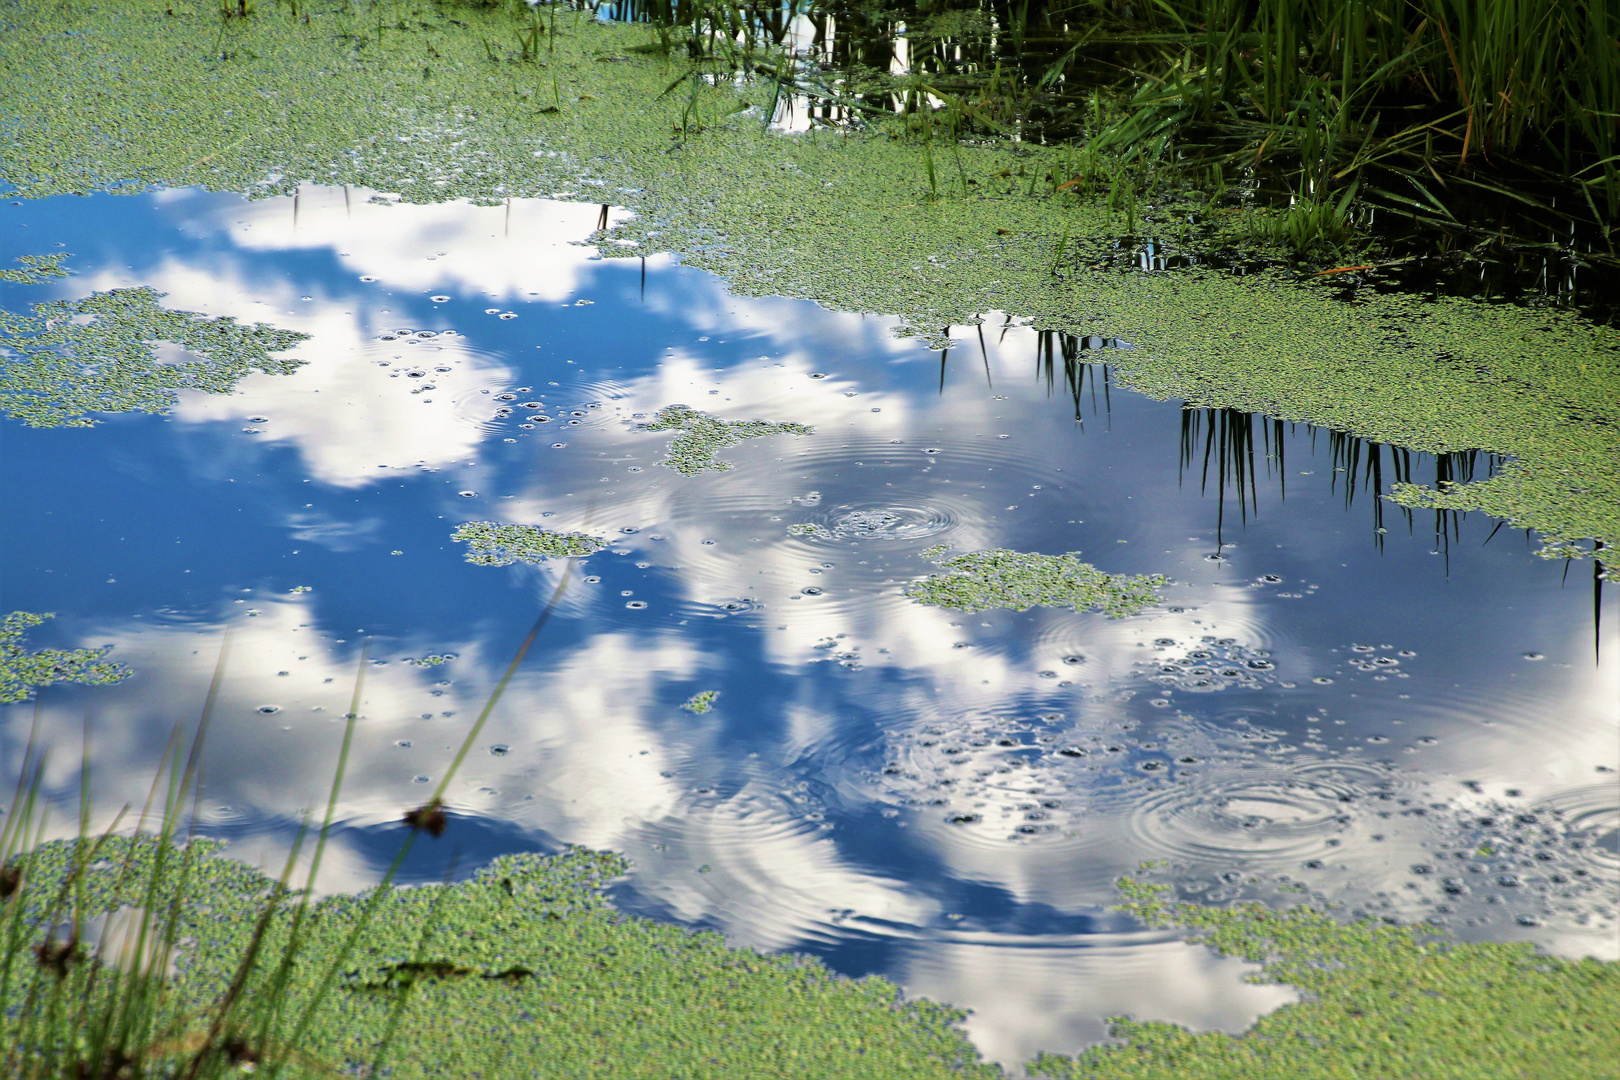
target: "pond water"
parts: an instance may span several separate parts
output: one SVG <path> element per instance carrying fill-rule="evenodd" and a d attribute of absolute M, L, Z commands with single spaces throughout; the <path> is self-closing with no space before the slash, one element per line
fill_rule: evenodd
<path fill-rule="evenodd" d="M 1186 897 L 1320 897 L 1351 911 L 1447 925 L 1462 938 L 1530 939 L 1564 954 L 1616 957 L 1614 891 L 1620 880 L 1615 601 L 1585 564 L 1534 559 L 1531 538 L 1481 517 L 1408 516 L 1375 497 L 1391 480 L 1488 473 L 1486 454 L 1433 459 L 1244 414 L 1190 411 L 1123 390 L 1111 376 L 1131 343 L 1046 336 L 999 313 L 947 330 L 948 352 L 894 334 L 899 321 L 729 293 L 721 280 L 667 258 L 605 259 L 585 240 L 618 210 L 576 203 L 392 205 L 365 192 L 305 187 L 296 198 L 251 200 L 190 190 L 5 204 L 0 259 L 68 250 L 74 277 L 0 288 L 4 308 L 131 285 L 161 290 L 165 306 L 304 332 L 294 374 L 249 376 L 224 395 L 185 390 L 169 415 L 108 414 L 92 429 L 39 429 L 4 420 L 4 610 L 56 611 L 30 647 L 107 646 L 135 675 L 112 687 L 49 687 L 37 705 L 60 836 L 72 833 L 82 724 L 90 728 L 96 824 L 143 800 L 175 725 L 194 723 L 226 640 L 223 684 L 205 755 L 201 826 L 248 860 L 277 866 L 305 810 L 324 799 L 365 642 L 362 715 L 323 888 L 354 889 L 378 879 L 402 834 L 398 816 L 432 790 L 528 629 L 561 583 L 559 604 L 451 786 L 452 828 L 407 867 L 412 881 L 464 875 L 496 853 L 576 843 L 626 852 L 636 868 L 613 892 L 623 909 L 723 931 L 733 943 L 812 953 L 845 974 L 883 973 L 916 993 L 974 1009 L 967 1028 L 988 1056 L 1008 1063 L 1097 1041 L 1117 1013 L 1237 1031 L 1292 993 L 1242 982 L 1249 968 L 1109 912 L 1116 878 L 1146 860 L 1168 860 Z M 933 572 L 943 543 L 953 555 L 996 548 L 1080 556 L 1109 574 L 1165 574 L 1161 602 L 1125 619 L 1052 607 L 967 613 L 919 604 L 903 586 Z M 514 523 L 605 537 L 609 546 L 585 559 L 477 566 L 450 534 L 465 522 Z M 724 419 L 810 426 L 736 441 L 690 476 L 665 464 L 675 432 L 646 429 L 672 403 Z M 0 713 L 3 767 L 19 767 L 35 705 Z"/>

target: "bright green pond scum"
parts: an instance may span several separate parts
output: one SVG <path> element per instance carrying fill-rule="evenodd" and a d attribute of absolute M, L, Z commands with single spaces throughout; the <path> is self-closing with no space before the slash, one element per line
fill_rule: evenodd
<path fill-rule="evenodd" d="M 669 250 L 720 274 L 740 293 L 811 298 L 831 308 L 901 314 L 920 335 L 1002 310 L 1044 328 L 1124 338 L 1136 348 L 1109 354 L 1126 385 L 1155 397 L 1256 411 L 1426 452 L 1484 449 L 1511 459 L 1499 476 L 1439 494 L 1404 488 L 1403 502 L 1479 509 L 1542 534 L 1550 554 L 1567 556 L 1574 541 L 1620 542 L 1620 333 L 1561 311 L 1364 292 L 1352 303 L 1276 271 L 1241 278 L 1201 269 L 1144 274 L 1083 269 L 1121 229 L 1103 205 L 1071 195 L 1029 195 L 1061 151 L 1021 145 L 966 145 L 948 155 L 950 184 L 929 185 L 921 146 L 891 130 L 776 136 L 761 121 L 773 87 L 689 85 L 660 98 L 687 62 L 635 51 L 652 31 L 564 13 L 539 62 L 521 62 L 510 16 L 475 5 L 404 4 L 379 37 L 372 9 L 341 4 L 276 7 L 222 23 L 213 3 L 129 0 L 112 9 L 7 0 L 0 54 L 0 170 L 23 196 L 189 184 L 253 194 L 287 193 L 299 182 L 364 185 L 412 201 L 550 196 L 618 203 L 637 211 L 603 252 L 624 257 Z M 1143 232 L 1176 236 L 1189 206 L 1168 198 L 1142 209 Z"/>
<path fill-rule="evenodd" d="M 1001 1069 L 982 1062 L 959 1026 L 963 1012 L 925 1000 L 907 1000 L 886 980 L 837 978 L 812 959 L 729 948 L 721 938 L 619 913 L 600 895 L 603 884 L 629 869 L 621 856 L 574 847 L 554 856 L 506 855 L 459 884 L 387 890 L 304 1040 L 294 1075 L 345 1074 L 372 1060 L 403 988 L 412 990 L 387 1059 L 391 1077 L 462 1075 L 550 1077 L 860 1078 L 999 1077 Z M 1164 887 L 1125 880 L 1126 909 L 1150 925 L 1186 926 L 1217 951 L 1264 965 L 1261 977 L 1299 987 L 1307 998 L 1271 1013 L 1242 1035 L 1198 1034 L 1145 1018 L 1115 1022 L 1122 1044 L 1093 1048 L 1074 1058 L 1045 1053 L 1027 1066 L 1034 1075 L 1129 1080 L 1421 1078 L 1613 1078 L 1612 1048 L 1620 1038 L 1620 965 L 1550 958 L 1523 944 L 1453 943 L 1378 922 L 1345 923 L 1309 906 L 1278 912 L 1254 904 L 1218 909 L 1170 901 Z M 197 840 L 172 935 L 183 943 L 164 1008 L 192 1026 L 223 993 L 274 884 L 258 870 L 221 856 L 218 841 Z M 115 837 L 105 841 L 84 881 L 82 918 L 145 902 L 148 910 L 168 910 L 181 860 L 172 857 L 155 893 L 147 894 L 156 843 Z M 285 1017 L 297 1017 L 374 893 L 329 898 L 314 904 L 283 1004 Z M 42 917 L 81 849 L 68 840 L 42 846 L 25 865 L 24 917 Z M 287 949 L 292 903 L 269 923 L 259 973 L 248 984 L 247 999 Z M 17 978 L 0 1025 L 16 1022 L 29 979 Z M 68 974 L 80 993 L 93 966 L 81 963 Z"/>
<path fill-rule="evenodd" d="M 213 317 L 161 307 L 162 294 L 146 287 L 112 289 L 78 299 L 34 303 L 28 315 L 0 309 L 0 411 L 33 427 L 92 427 L 95 413 L 132 411 L 167 412 L 182 389 L 225 394 L 249 373 L 286 374 L 301 366 L 301 360 L 273 355 L 293 348 L 308 336 L 261 323 L 245 325 L 230 317 Z M 22 257 L 24 267 L 7 280 L 30 284 L 65 275 L 59 256 Z M 160 344 L 170 345 L 178 352 L 160 353 Z"/>
<path fill-rule="evenodd" d="M 745 440 L 779 434 L 807 435 L 814 433 L 811 427 L 795 423 L 773 423 L 762 421 L 727 421 L 676 403 L 661 409 L 646 427 L 648 431 L 677 431 L 681 432 L 669 445 L 664 465 L 687 476 L 693 476 L 705 471 L 726 471 L 734 467 L 729 463 L 717 460 L 713 456 L 718 450 L 741 443 Z"/>
<path fill-rule="evenodd" d="M 520 561 L 534 563 L 550 558 L 579 557 L 591 555 L 606 546 L 606 541 L 584 533 L 563 533 L 520 524 L 501 524 L 489 522 L 469 522 L 458 526 L 451 535 L 452 542 L 467 543 L 466 561 L 477 565 L 506 566 Z"/>
<path fill-rule="evenodd" d="M 920 603 L 973 613 L 1001 607 L 1021 612 L 1035 606 L 1067 607 L 1077 612 L 1095 608 L 1115 618 L 1136 614 L 1159 600 L 1158 589 L 1169 581 L 1161 575 L 1110 575 L 1079 559 L 1076 554 L 1046 555 L 998 549 L 964 554 L 943 560 L 940 565 L 948 572 L 908 584 L 904 593 Z M 923 552 L 924 557 L 939 558 L 947 549 L 936 546 Z"/>
<path fill-rule="evenodd" d="M 1263 965 L 1261 977 L 1304 990 L 1306 1000 L 1277 1009 L 1241 1035 L 1195 1034 L 1174 1025 L 1119 1018 L 1112 1031 L 1125 1045 L 1093 1048 L 1074 1058 L 1044 1053 L 1028 1066 L 1032 1075 L 1093 1080 L 1347 1080 L 1376 1077 L 1448 1080 L 1568 1078 L 1590 1080 L 1620 1076 L 1613 1048 L 1620 1043 L 1620 966 L 1588 959 L 1569 961 L 1547 957 L 1526 944 L 1478 943 L 1456 944 L 1432 938 L 1421 929 L 1364 921 L 1347 924 L 1309 906 L 1278 912 L 1254 903 L 1219 909 L 1168 900 L 1168 887 L 1127 880 L 1121 885 L 1129 900 L 1123 907 L 1150 925 L 1189 927 L 1215 950 Z"/>
<path fill-rule="evenodd" d="M 35 688 L 61 683 L 105 685 L 119 681 L 132 673 L 126 667 L 105 660 L 106 650 L 85 648 L 70 650 L 47 649 L 31 652 L 24 647 L 23 638 L 26 630 L 54 617 L 54 613 L 39 614 L 23 611 L 14 611 L 0 619 L 0 705 L 27 700 Z"/>

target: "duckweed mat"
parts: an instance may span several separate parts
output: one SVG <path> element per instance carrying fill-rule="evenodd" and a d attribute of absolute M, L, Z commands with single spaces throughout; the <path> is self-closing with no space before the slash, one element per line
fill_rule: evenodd
<path fill-rule="evenodd" d="M 1442 492 L 1402 489 L 1405 503 L 1481 510 L 1542 534 L 1549 556 L 1589 551 L 1577 541 L 1620 542 L 1620 334 L 1561 311 L 1362 292 L 1347 302 L 1328 284 L 1301 284 L 1281 270 L 1240 277 L 1204 269 L 1138 274 L 1099 267 L 1125 225 L 1101 203 L 1057 190 L 1043 178 L 1065 168 L 1064 150 L 1017 145 L 926 146 L 894 129 L 777 136 L 763 122 L 775 88 L 767 81 L 717 87 L 675 56 L 637 50 L 655 40 L 650 29 L 563 14 L 542 48 L 524 48 L 510 16 L 471 5 L 399 5 L 386 17 L 346 4 L 263 5 L 253 17 L 224 19 L 212 3 L 138 0 L 99 9 L 10 0 L 0 7 L 0 127 L 4 178 L 23 196 L 192 184 L 259 195 L 289 192 L 300 182 L 361 185 L 410 201 L 553 196 L 625 205 L 638 217 L 612 231 L 604 253 L 625 257 L 667 250 L 724 276 L 739 293 L 812 298 L 829 307 L 904 315 L 912 331 L 943 345 L 951 328 L 998 310 L 1045 328 L 1122 338 L 1135 349 L 1110 353 L 1124 385 L 1157 397 L 1266 413 L 1420 451 L 1488 450 L 1510 459 L 1499 476 Z M 1140 230 L 1175 246 L 1188 208 L 1167 195 L 1139 209 Z"/>
<path fill-rule="evenodd" d="M 30 315 L 0 309 L 0 411 L 33 427 L 89 427 L 95 423 L 94 413 L 134 411 L 166 412 L 182 389 L 225 394 L 249 373 L 288 374 L 304 361 L 273 355 L 291 349 L 308 336 L 261 323 L 243 325 L 228 317 L 212 317 L 160 307 L 163 294 L 144 286 L 99 292 L 77 300 L 57 300 L 34 304 Z M 59 262 L 46 255 L 17 271 L 30 284 L 62 273 Z M 161 355 L 155 346 L 165 342 L 182 350 L 179 357 Z"/>
<path fill-rule="evenodd" d="M 1019 611 L 1038 606 L 1066 607 L 1076 611 L 1095 609 L 1117 618 L 1136 614 L 1159 600 L 1157 589 L 1169 582 L 1161 575 L 1110 575 L 1074 555 L 1046 555 L 998 549 L 959 555 L 940 562 L 946 572 L 905 586 L 906 594 L 919 603 L 968 612 L 979 612 L 999 607 Z M 939 558 L 947 549 L 936 547 L 923 552 L 924 556 Z"/>
<path fill-rule="evenodd" d="M 484 522 L 469 522 L 458 526 L 451 535 L 452 542 L 467 543 L 466 561 L 477 565 L 506 566 L 519 561 L 537 563 L 549 558 L 589 556 L 607 546 L 603 539 L 581 533 L 561 533 L 527 525 Z"/>
<path fill-rule="evenodd" d="M 487 1076 L 600 1077 L 1003 1077 L 1001 1069 L 981 1062 L 958 1025 L 963 1012 L 925 1000 L 904 1000 L 895 985 L 879 978 L 839 979 L 811 959 L 728 948 L 719 934 L 697 933 L 617 912 L 600 895 L 603 885 L 629 868 L 620 856 L 573 847 L 556 856 L 501 856 L 462 884 L 391 889 L 323 900 L 310 907 L 281 1006 L 287 1024 L 311 998 L 367 907 L 377 905 L 295 1055 L 291 1075 L 346 1074 L 375 1064 L 387 1030 L 394 1029 L 386 1058 L 389 1075 L 402 1078 L 473 1072 Z M 1310 906 L 1278 911 L 1253 903 L 1219 909 L 1171 900 L 1168 887 L 1126 879 L 1124 909 L 1151 926 L 1184 926 L 1217 951 L 1263 965 L 1262 977 L 1299 987 L 1306 999 L 1270 1013 L 1241 1035 L 1195 1034 L 1171 1024 L 1117 1017 L 1113 1034 L 1124 1042 L 1068 1056 L 1044 1053 L 1026 1066 L 1031 1075 L 1108 1080 L 1400 1077 L 1615 1077 L 1611 1048 L 1620 1037 L 1620 965 L 1550 958 L 1523 944 L 1450 943 L 1413 928 L 1368 921 L 1346 923 Z M 102 840 L 79 891 L 83 919 L 142 903 L 177 912 L 172 938 L 181 944 L 158 1023 L 174 1025 L 164 1045 L 180 1046 L 225 991 L 275 884 L 259 871 L 221 855 L 218 841 L 193 840 L 184 859 L 171 850 L 150 893 L 158 845 L 149 839 Z M 40 932 L 83 848 L 63 840 L 24 857 L 23 917 Z M 288 950 L 296 898 L 283 901 L 266 926 L 258 972 L 247 984 L 247 1001 Z M 12 978 L 1 1025 L 21 1024 L 30 977 Z M 69 991 L 95 993 L 92 962 L 67 966 Z"/>
<path fill-rule="evenodd" d="M 1120 1018 L 1112 1032 L 1126 1044 L 1093 1048 L 1074 1058 L 1045 1053 L 1028 1066 L 1032 1075 L 1093 1080 L 1270 1080 L 1339 1080 L 1352 1077 L 1421 1077 L 1427 1080 L 1563 1077 L 1596 1080 L 1620 1076 L 1611 1048 L 1620 1040 L 1620 964 L 1554 959 L 1525 944 L 1453 943 L 1428 938 L 1422 929 L 1367 921 L 1347 923 L 1307 906 L 1279 912 L 1254 903 L 1222 909 L 1172 901 L 1167 887 L 1127 880 L 1125 909 L 1151 925 L 1189 927 L 1215 950 L 1263 965 L 1263 977 L 1300 988 L 1307 999 L 1269 1013 L 1244 1034 L 1194 1033 L 1173 1025 Z"/>
<path fill-rule="evenodd" d="M 390 889 L 382 899 L 300 1046 L 290 1075 L 352 1075 L 370 1068 L 402 994 L 410 993 L 385 1059 L 387 1074 L 398 1079 L 441 1076 L 623 1078 L 800 1076 L 834 1078 L 998 1077 L 1000 1069 L 983 1063 L 957 1024 L 964 1013 L 926 1000 L 904 1001 L 895 985 L 877 978 L 844 980 L 810 959 L 728 948 L 721 937 L 619 914 L 601 897 L 600 886 L 628 869 L 621 857 L 572 847 L 556 856 L 517 855 L 498 858 L 463 884 Z M 180 945 L 165 1019 L 196 1026 L 204 1009 L 223 995 L 275 883 L 247 865 L 217 856 L 218 842 L 194 839 L 174 936 Z M 310 908 L 290 982 L 279 1003 L 289 1026 L 308 1002 L 375 893 L 327 898 Z M 84 913 L 109 912 L 145 902 L 158 844 L 114 837 L 105 841 L 84 881 Z M 37 850 L 26 874 L 25 917 L 42 918 L 76 859 L 77 843 L 60 841 Z M 269 922 L 257 975 L 246 986 L 247 1001 L 286 953 L 295 905 L 290 902 Z M 167 911 L 183 861 L 171 850 L 155 908 Z M 0 1025 L 18 1024 L 28 979 L 13 978 Z M 79 964 L 67 975 L 83 987 L 93 965 Z"/>

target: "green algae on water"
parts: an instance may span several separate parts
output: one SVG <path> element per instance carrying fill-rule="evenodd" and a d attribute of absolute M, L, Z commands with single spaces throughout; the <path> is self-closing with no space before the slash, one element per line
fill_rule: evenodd
<path fill-rule="evenodd" d="M 542 1080 L 664 1080 L 669 1077 L 804 1077 L 808 1080 L 1000 1080 L 1001 1070 L 982 1061 L 959 1025 L 965 1012 L 925 1000 L 905 1000 L 891 981 L 837 978 L 816 960 L 728 947 L 722 937 L 626 915 L 611 907 L 600 890 L 630 867 L 621 856 L 573 847 L 551 857 L 523 854 L 499 857 L 462 883 L 388 889 L 297 1050 L 318 1068 L 294 1068 L 293 1075 L 347 1075 L 373 1059 L 406 986 L 411 992 L 389 1049 L 388 1075 L 398 1080 L 455 1076 L 520 1076 Z M 115 836 L 104 841 L 84 881 L 84 919 L 131 903 L 166 912 L 177 898 L 178 970 L 163 999 L 164 1019 L 198 1026 L 229 984 L 274 882 L 244 864 L 221 857 L 218 841 L 192 839 L 183 859 L 170 854 L 156 894 L 147 895 L 157 844 Z M 313 905 L 302 925 L 299 959 L 277 1001 L 286 1027 L 298 1017 L 375 892 L 327 898 Z M 36 849 L 23 896 L 29 926 L 54 902 L 81 849 L 72 841 Z M 289 940 L 294 900 L 272 915 L 244 1001 L 260 996 Z M 26 979 L 11 979 L 11 999 L 0 1003 L 0 1043 L 20 1017 Z M 94 964 L 68 968 L 68 993 L 86 990 Z"/>
<path fill-rule="evenodd" d="M 663 408 L 645 428 L 649 431 L 677 430 L 681 432 L 669 445 L 663 464 L 689 477 L 706 470 L 725 471 L 734 467 L 729 463 L 715 460 L 712 454 L 721 449 L 738 444 L 745 440 L 779 434 L 809 435 L 814 428 L 796 423 L 773 423 L 762 421 L 726 421 L 677 403 Z"/>
<path fill-rule="evenodd" d="M 42 255 L 21 255 L 16 261 L 22 264 L 21 268 L 13 269 L 0 269 L 0 282 L 19 284 L 37 284 L 48 280 L 67 276 L 68 272 L 61 264 L 71 255 L 65 251 Z"/>
<path fill-rule="evenodd" d="M 606 541 L 584 533 L 562 533 L 519 524 L 500 524 L 489 522 L 469 522 L 458 526 L 451 536 L 452 541 L 467 543 L 466 561 L 477 565 L 504 566 L 519 562 L 537 563 L 549 558 L 581 557 L 593 554 L 606 546 Z"/>
<path fill-rule="evenodd" d="M 59 683 L 106 685 L 117 682 L 131 674 L 127 667 L 103 660 L 107 649 L 45 650 L 30 653 L 23 648 L 22 639 L 26 630 L 54 617 L 54 613 L 37 614 L 23 611 L 15 611 L 0 619 L 0 703 L 15 703 L 27 699 L 34 688 Z"/>
<path fill-rule="evenodd" d="M 1217 951 L 1263 965 L 1263 978 L 1299 988 L 1307 997 L 1263 1017 L 1243 1035 L 1192 1032 L 1168 1023 L 1116 1018 L 1113 1033 L 1124 1045 L 1095 1047 L 1073 1057 L 1044 1053 L 1027 1067 L 1032 1075 L 1093 1080 L 1338 1080 L 1351 1077 L 1422 1077 L 1426 1080 L 1476 1080 L 1480 1077 L 1618 1077 L 1613 1047 L 1620 1045 L 1620 965 L 1588 959 L 1570 961 L 1540 953 L 1527 943 L 1458 943 L 1434 939 L 1432 928 L 1394 926 L 1372 921 L 1342 923 L 1326 912 L 1303 906 L 1280 912 L 1255 903 L 1216 908 L 1168 900 L 1168 886 L 1125 880 L 1126 910 L 1151 926 L 1186 926 Z"/>
<path fill-rule="evenodd" d="M 1159 600 L 1157 589 L 1169 582 L 1163 575 L 1110 575 L 1079 559 L 1078 554 L 1048 555 L 997 549 L 966 554 L 943 560 L 940 564 L 946 572 L 906 585 L 905 594 L 919 603 L 968 612 L 1003 608 L 1020 611 L 1037 606 L 1067 607 L 1077 611 L 1096 609 L 1116 618 L 1134 615 Z M 938 558 L 948 549 L 940 545 L 923 552 L 924 557 Z"/>
<path fill-rule="evenodd" d="M 240 324 L 232 317 L 214 317 L 163 308 L 157 302 L 165 295 L 147 287 L 113 289 L 79 299 L 35 303 L 31 316 L 0 310 L 0 411 L 34 427 L 89 427 L 95 423 L 91 413 L 137 411 L 160 414 L 172 406 L 180 389 L 225 394 L 251 371 L 288 375 L 304 361 L 271 355 L 294 347 L 308 336 L 261 323 Z M 180 357 L 158 357 L 154 345 L 165 342 L 183 351 Z"/>
<path fill-rule="evenodd" d="M 704 714 L 710 711 L 719 695 L 719 691 L 713 690 L 707 690 L 695 694 L 684 703 L 681 708 L 698 715 Z"/>

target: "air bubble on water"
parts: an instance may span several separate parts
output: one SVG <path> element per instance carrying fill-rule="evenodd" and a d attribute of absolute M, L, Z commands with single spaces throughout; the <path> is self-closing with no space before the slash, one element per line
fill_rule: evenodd
<path fill-rule="evenodd" d="M 646 601 L 633 600 L 626 603 L 626 608 L 636 610 L 646 609 L 648 605 Z"/>
<path fill-rule="evenodd" d="M 1523 658 L 1529 661 L 1539 661 L 1544 659 L 1544 655 L 1534 651 L 1523 653 Z"/>
<path fill-rule="evenodd" d="M 281 711 L 280 705 L 266 704 L 258 707 L 257 710 L 259 713 L 268 715 L 277 713 Z"/>
<path fill-rule="evenodd" d="M 518 317 L 516 313 L 510 312 L 504 312 L 499 315 L 499 318 L 503 320 L 511 320 Z"/>
<path fill-rule="evenodd" d="M 925 448 L 922 452 L 929 455 L 936 455 L 944 452 L 939 448 Z"/>
<path fill-rule="evenodd" d="M 452 298 L 447 295 L 435 295 L 430 297 L 430 301 L 437 303 L 448 303 Z"/>
<path fill-rule="evenodd" d="M 602 578 L 596 575 L 586 576 L 583 580 L 586 583 L 594 584 L 601 582 Z"/>
<path fill-rule="evenodd" d="M 827 378 L 827 374 L 818 372 L 809 374 L 809 378 L 818 380 Z"/>
<path fill-rule="evenodd" d="M 495 744 L 489 748 L 491 755 L 499 757 L 506 756 L 509 752 L 510 747 L 506 744 Z"/>
<path fill-rule="evenodd" d="M 499 314 L 500 310 L 499 308 L 487 308 L 484 313 L 492 315 Z"/>
<path fill-rule="evenodd" d="M 476 491 L 466 490 L 458 493 L 461 497 L 468 498 L 472 498 L 477 496 Z"/>
<path fill-rule="evenodd" d="M 1086 659 L 1083 655 L 1077 654 L 1072 654 L 1062 658 L 1062 664 L 1073 666 L 1085 663 Z"/>

